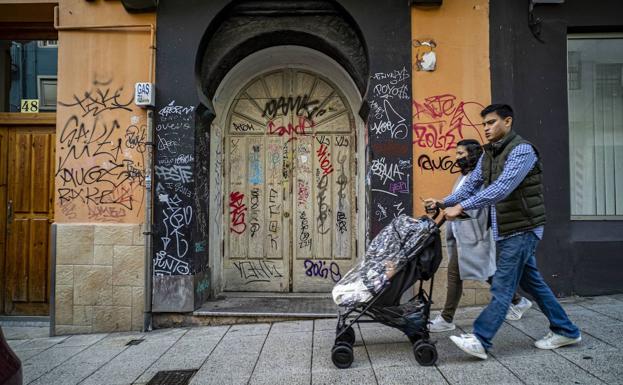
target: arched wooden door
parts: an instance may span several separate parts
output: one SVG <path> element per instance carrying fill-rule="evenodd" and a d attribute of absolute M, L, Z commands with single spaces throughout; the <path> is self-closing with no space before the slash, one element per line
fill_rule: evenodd
<path fill-rule="evenodd" d="M 223 276 L 225 291 L 329 292 L 333 286 L 352 265 L 356 257 L 356 152 L 354 116 L 343 95 L 330 81 L 315 73 L 302 69 L 285 68 L 260 75 L 250 81 L 235 98 L 230 109 L 225 130 L 225 185 L 224 216 L 225 220 Z"/>

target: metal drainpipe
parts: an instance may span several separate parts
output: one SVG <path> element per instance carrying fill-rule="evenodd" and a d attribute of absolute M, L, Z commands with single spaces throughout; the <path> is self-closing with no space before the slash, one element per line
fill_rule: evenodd
<path fill-rule="evenodd" d="M 145 171 L 145 221 L 144 225 L 145 245 L 145 281 L 144 304 L 144 324 L 143 331 L 152 331 L 152 271 L 153 263 L 152 259 L 153 245 L 152 218 L 152 185 L 153 153 L 153 108 L 147 109 L 147 129 L 146 148 Z"/>

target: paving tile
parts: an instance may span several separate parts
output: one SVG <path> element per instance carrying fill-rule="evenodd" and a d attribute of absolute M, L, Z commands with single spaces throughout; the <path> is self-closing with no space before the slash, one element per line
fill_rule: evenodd
<path fill-rule="evenodd" d="M 20 345 L 25 343 L 29 340 L 25 339 L 23 340 L 7 340 L 7 344 L 14 350 Z"/>
<path fill-rule="evenodd" d="M 117 356 L 84 380 L 83 385 L 98 385 L 102 384 L 113 385 L 131 383 L 135 380 L 181 337 L 189 330 L 185 329 L 167 329 L 167 330 L 151 332 L 147 334 L 144 341 L 138 345 L 130 346 Z"/>
<path fill-rule="evenodd" d="M 499 385 L 518 385 L 522 383 L 516 376 L 499 362 L 491 357 L 486 360 L 482 360 L 470 358 L 469 362 L 465 361 L 455 362 L 444 362 L 439 364 L 438 367 L 444 378 L 448 380 L 450 384 L 478 385 L 482 385 L 483 383 Z M 466 357 L 467 355 L 461 352 Z"/>
<path fill-rule="evenodd" d="M 318 319 L 314 320 L 314 329 L 315 331 L 319 331 L 330 330 L 335 331 L 337 326 L 337 319 L 335 318 L 331 318 L 329 319 Z"/>
<path fill-rule="evenodd" d="M 17 352 L 25 350 L 40 349 L 46 349 L 51 347 L 63 341 L 69 337 L 65 336 L 60 336 L 62 337 L 57 337 L 41 338 L 31 339 L 24 343 L 17 346 L 14 350 Z"/>
<path fill-rule="evenodd" d="M 617 299 L 616 296 L 594 296 L 592 297 L 577 297 L 573 303 L 579 305 L 583 306 L 598 305 L 608 305 L 623 306 L 622 300 Z"/>
<path fill-rule="evenodd" d="M 376 385 L 377 383 L 374 373 L 371 368 L 350 368 L 348 369 L 337 369 L 330 371 L 313 372 L 311 384 L 314 385 L 333 385 L 337 384 L 344 385 Z"/>
<path fill-rule="evenodd" d="M 623 323 L 612 318 L 602 315 L 590 310 L 580 307 L 574 307 L 568 311 L 568 313 L 573 322 L 579 327 L 581 331 L 589 334 L 608 343 L 613 343 L 619 340 L 620 336 L 623 335 Z"/>
<path fill-rule="evenodd" d="M 623 352 L 619 350 L 596 350 L 592 352 L 588 351 L 577 351 L 571 350 L 559 349 L 555 351 L 575 364 L 599 378 L 608 384 L 623 384 Z"/>
<path fill-rule="evenodd" d="M 288 379 L 293 384 L 309 384 L 311 375 L 312 339 L 312 332 L 286 333 L 273 333 L 272 329 L 265 342 L 249 384 L 268 384 L 273 380 L 279 383 L 287 383 Z"/>
<path fill-rule="evenodd" d="M 554 352 L 550 351 L 545 355 L 527 356 L 502 358 L 499 360 L 526 384 L 542 385 L 557 384 L 580 384 L 584 385 L 595 384 L 604 384 L 599 379 L 591 375 L 584 370 Z"/>
<path fill-rule="evenodd" d="M 2 326 L 2 331 L 7 341 L 8 340 L 18 340 L 38 338 L 45 338 L 50 336 L 50 330 L 49 326 L 45 326 L 41 327 L 37 326 Z"/>
<path fill-rule="evenodd" d="M 613 299 L 618 300 L 623 302 L 623 293 L 619 294 L 609 295 L 608 297 Z"/>
<path fill-rule="evenodd" d="M 263 345 L 266 338 L 266 335 L 247 335 L 228 332 L 219 343 L 203 365 L 193 378 L 190 384 L 194 385 L 247 384 L 250 378 Z"/>
<path fill-rule="evenodd" d="M 228 332 L 229 333 L 233 334 L 250 336 L 253 335 L 257 335 L 266 336 L 270 328 L 271 324 L 243 324 L 241 325 L 232 325 Z"/>
<path fill-rule="evenodd" d="M 314 321 L 308 320 L 298 321 L 281 322 L 273 323 L 270 333 L 272 334 L 287 333 L 308 332 L 312 332 L 314 325 Z"/>
<path fill-rule="evenodd" d="M 63 341 L 59 343 L 59 346 L 65 347 L 78 346 L 89 346 L 93 344 L 98 342 L 107 336 L 107 334 L 87 334 L 85 335 L 74 335 L 69 337 Z"/>
<path fill-rule="evenodd" d="M 15 354 L 17 355 L 19 359 L 23 362 L 39 354 L 47 349 L 48 348 L 36 348 L 38 349 L 17 350 L 14 349 Z"/>
<path fill-rule="evenodd" d="M 579 304 L 581 306 L 585 308 L 596 312 L 600 314 L 605 316 L 610 317 L 617 321 L 623 321 L 623 302 L 616 300 L 611 300 L 615 303 L 591 302 L 583 302 Z"/>
<path fill-rule="evenodd" d="M 380 344 L 366 344 L 367 351 L 373 367 L 376 372 L 377 368 L 400 366 L 418 366 L 415 359 L 411 343 L 407 342 L 401 342 L 403 343 Z"/>
<path fill-rule="evenodd" d="M 193 327 L 189 328 L 188 333 L 185 334 L 183 338 L 184 340 L 190 338 L 196 337 L 201 338 L 208 338 L 212 337 L 221 339 L 225 333 L 231 328 L 228 324 L 223 326 L 219 326 L 197 327 Z"/>
<path fill-rule="evenodd" d="M 444 385 L 448 384 L 437 368 L 433 366 L 429 367 L 421 367 L 416 364 L 416 366 L 411 366 L 407 365 L 390 367 L 374 368 L 377 380 L 379 385 L 394 385 L 411 384 Z"/>
<path fill-rule="evenodd" d="M 164 354 L 145 371 L 137 381 L 146 383 L 149 382 L 158 371 L 170 370 L 193 369 L 199 369 L 203 363 L 216 346 L 229 327 L 216 327 L 214 328 L 204 327 L 191 329 L 181 338 Z"/>
<path fill-rule="evenodd" d="M 120 336 L 116 334 L 111 334 L 77 354 L 31 384 L 36 385 L 73 385 L 78 383 L 93 373 L 127 348 L 126 344 L 129 339 L 127 334 Z M 140 334 L 135 337 L 140 337 Z"/>
<path fill-rule="evenodd" d="M 253 385 L 309 385 L 311 373 L 285 373 L 281 371 L 264 373 L 255 371 L 253 376 L 249 383 Z"/>
<path fill-rule="evenodd" d="M 78 346 L 62 347 L 57 345 L 42 352 L 41 353 L 22 362 L 23 382 L 24 384 L 28 384 L 49 372 L 78 353 L 86 348 L 86 346 Z"/>

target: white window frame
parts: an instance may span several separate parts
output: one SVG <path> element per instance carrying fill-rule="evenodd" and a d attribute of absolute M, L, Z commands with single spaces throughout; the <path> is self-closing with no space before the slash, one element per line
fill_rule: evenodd
<path fill-rule="evenodd" d="M 57 107 L 56 104 L 52 105 L 44 103 L 42 89 L 42 81 L 49 80 L 55 80 L 57 87 L 58 91 L 58 83 L 56 75 L 37 75 L 37 93 L 39 101 L 39 110 L 44 111 L 56 111 Z"/>
<path fill-rule="evenodd" d="M 623 39 L 623 33 L 614 32 L 616 33 L 571 33 L 567 34 L 567 41 L 571 40 L 594 39 Z M 570 215 L 570 220 L 575 221 L 619 221 L 623 220 L 623 215 Z M 567 60 L 566 66 L 567 78 L 570 73 L 568 71 L 569 67 L 569 64 Z M 569 80 L 568 77 L 566 87 L 569 92 Z M 570 130 L 570 121 L 568 124 Z M 569 99 L 567 101 L 569 104 Z M 571 195 L 571 190 L 569 192 Z"/>

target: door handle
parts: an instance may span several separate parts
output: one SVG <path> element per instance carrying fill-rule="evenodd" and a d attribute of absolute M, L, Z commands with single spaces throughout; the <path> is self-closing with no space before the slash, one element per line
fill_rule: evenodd
<path fill-rule="evenodd" d="M 7 233 L 10 234 L 10 227 L 13 221 L 13 204 L 12 200 L 8 200 L 7 205 Z"/>
<path fill-rule="evenodd" d="M 13 219 L 13 204 L 12 200 L 8 200 L 7 209 L 7 223 L 10 224 L 12 223 Z"/>

